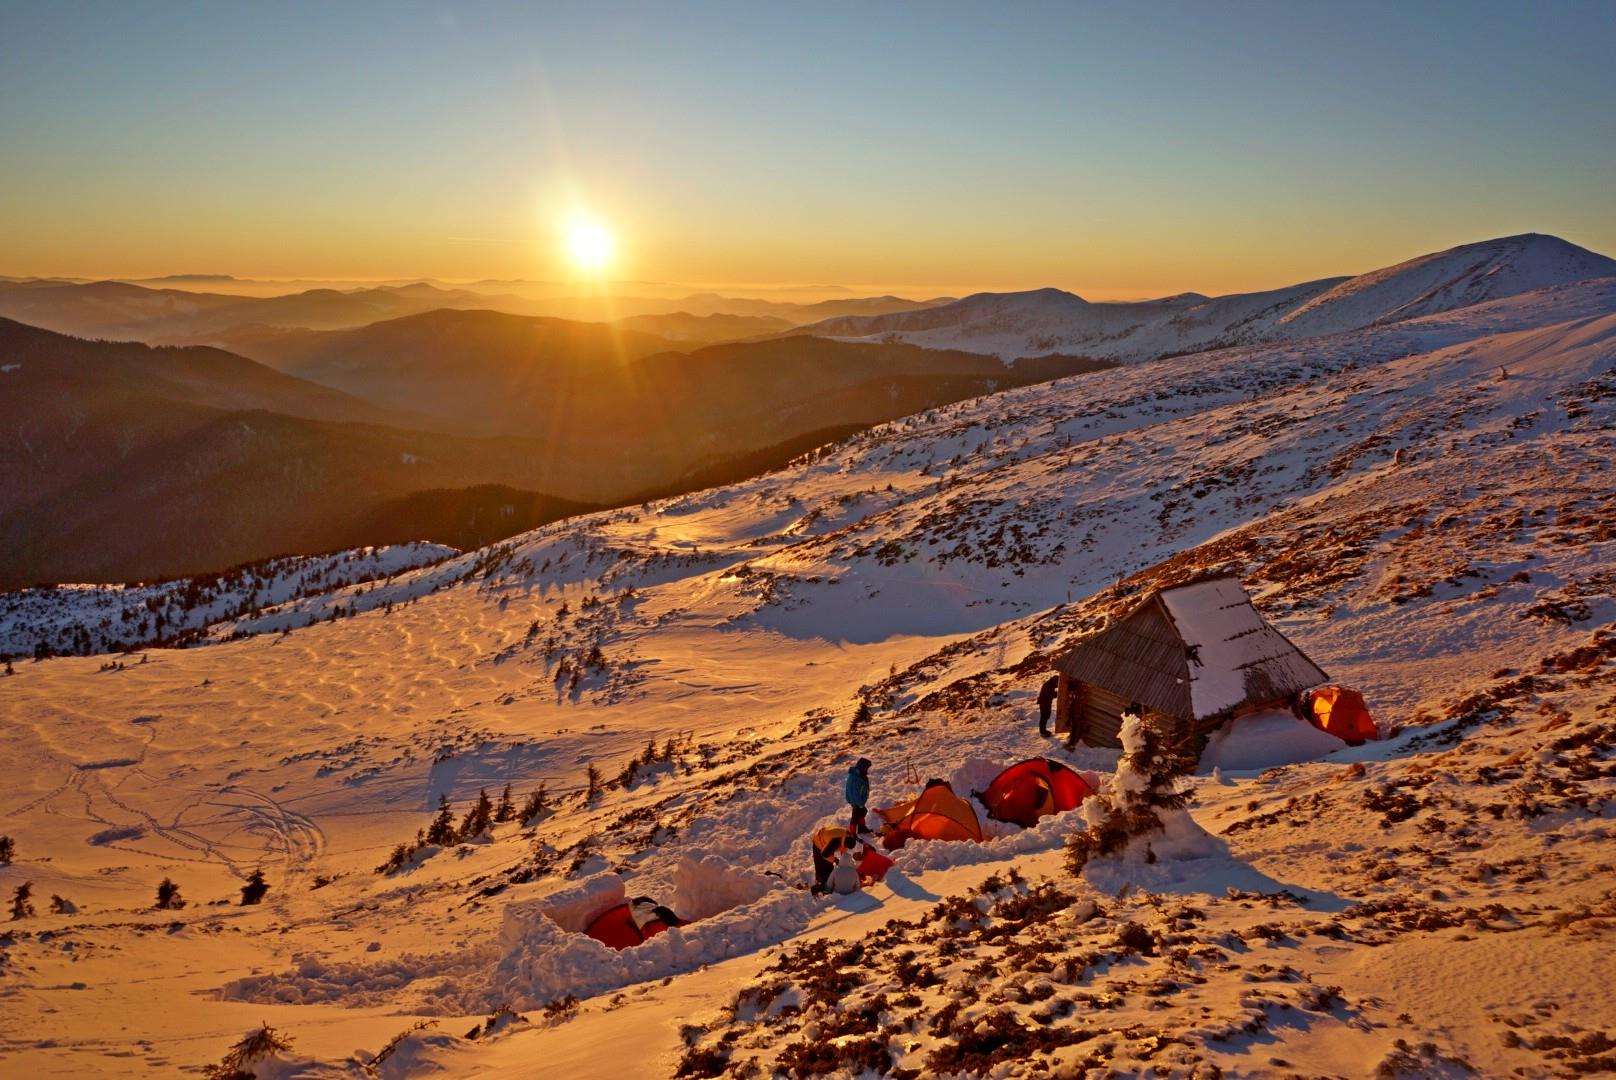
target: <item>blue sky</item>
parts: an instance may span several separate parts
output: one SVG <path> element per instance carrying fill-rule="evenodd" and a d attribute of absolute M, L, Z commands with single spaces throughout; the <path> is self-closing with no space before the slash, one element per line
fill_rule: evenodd
<path fill-rule="evenodd" d="M 1058 285 L 1096 296 L 1253 288 L 1362 269 L 1465 241 L 1526 230 L 1616 253 L 1616 4 L 706 5 L 333 4 L 307 5 L 17 3 L 0 2 L 0 226 L 9 237 L 0 272 L 97 275 L 206 271 L 268 276 L 542 277 L 555 271 L 554 219 L 580 207 L 617 231 L 622 275 L 693 282 L 838 282 L 956 288 Z"/>

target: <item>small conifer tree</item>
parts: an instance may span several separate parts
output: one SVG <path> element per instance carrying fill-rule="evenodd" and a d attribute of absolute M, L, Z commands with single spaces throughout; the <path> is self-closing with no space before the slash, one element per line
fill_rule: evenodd
<path fill-rule="evenodd" d="M 586 803 L 593 803 L 600 795 L 602 790 L 601 785 L 601 776 L 597 767 L 592 763 L 587 766 L 587 778 Z"/>
<path fill-rule="evenodd" d="M 260 867 L 255 869 L 247 882 L 241 889 L 243 906 L 257 905 L 270 888 Z"/>
<path fill-rule="evenodd" d="M 485 789 L 481 789 L 477 800 L 463 818 L 456 838 L 463 842 L 481 835 L 490 829 L 493 817 L 493 804 Z"/>
<path fill-rule="evenodd" d="M 0 864 L 6 864 L 13 861 L 15 857 L 15 842 L 11 836 L 0 835 Z"/>
<path fill-rule="evenodd" d="M 524 803 L 520 812 L 519 820 L 524 823 L 530 821 L 548 807 L 548 798 L 545 784 L 541 784 L 537 790 L 529 794 Z"/>
<path fill-rule="evenodd" d="M 504 823 L 514 819 L 515 813 L 511 783 L 506 783 L 494 812 L 493 821 L 500 823 Z"/>
<path fill-rule="evenodd" d="M 1181 809 L 1185 798 L 1176 788 L 1176 780 L 1194 764 L 1167 746 L 1166 741 L 1153 723 L 1134 713 L 1123 716 L 1120 739 L 1124 748 L 1110 792 L 1085 800 L 1082 810 L 1087 828 L 1069 838 L 1066 850 L 1068 870 L 1079 875 L 1092 858 L 1119 853 L 1135 839 L 1163 830 L 1162 812 Z"/>
<path fill-rule="evenodd" d="M 381 866 L 377 867 L 377 873 L 389 873 L 401 869 L 411 856 L 412 850 L 408 844 L 400 843 L 395 847 L 386 861 Z"/>
<path fill-rule="evenodd" d="M 35 913 L 35 909 L 31 901 L 33 882 L 23 882 L 16 887 L 13 895 L 11 909 L 11 919 L 16 920 L 33 917 Z"/>
<path fill-rule="evenodd" d="M 440 846 L 448 846 L 454 843 L 455 837 L 452 810 L 445 795 L 440 795 L 439 810 L 427 830 L 425 837 L 427 843 Z"/>
<path fill-rule="evenodd" d="M 166 876 L 160 883 L 156 891 L 156 908 L 163 910 L 177 910 L 185 907 L 185 900 L 181 897 L 179 887 Z"/>
<path fill-rule="evenodd" d="M 50 911 L 55 914 L 75 914 L 78 909 L 72 902 L 57 894 L 52 894 L 50 902 Z"/>

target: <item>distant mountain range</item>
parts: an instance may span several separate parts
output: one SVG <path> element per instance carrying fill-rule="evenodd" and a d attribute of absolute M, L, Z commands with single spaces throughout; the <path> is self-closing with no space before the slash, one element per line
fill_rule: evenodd
<path fill-rule="evenodd" d="M 676 313 L 625 315 L 612 324 L 456 307 L 488 298 L 420 282 L 348 292 L 322 290 L 262 299 L 106 282 L 78 284 L 31 280 L 0 283 L 0 309 L 97 337 L 166 328 L 232 340 L 240 351 L 88 341 L 0 318 L 0 552 L 0 588 L 41 581 L 133 579 L 204 571 L 284 553 L 413 540 L 475 545 L 590 507 L 614 505 L 741 478 L 870 425 L 974 396 L 1116 364 L 1230 345 L 1310 338 L 1439 314 L 1616 272 L 1616 261 L 1550 237 L 1530 234 L 1457 247 L 1366 274 L 1220 298 L 1189 294 L 1138 303 L 1092 304 L 1060 290 L 980 295 L 932 304 L 884 296 L 805 305 L 689 296 Z M 841 313 L 800 328 L 768 310 Z M 712 310 L 731 302 L 757 311 Z"/>
<path fill-rule="evenodd" d="M 1457 247 L 1354 277 L 1324 279 L 1270 291 L 1212 298 L 1193 293 L 1134 303 L 1091 303 L 1058 288 L 1006 294 L 983 293 L 920 311 L 837 317 L 797 328 L 794 333 L 848 340 L 899 342 L 988 354 L 1007 359 L 1058 353 L 1134 361 L 1205 349 L 1318 336 L 1452 310 L 1557 284 L 1616 275 L 1616 261 L 1551 236 L 1525 234 Z"/>
<path fill-rule="evenodd" d="M 590 295 L 533 297 L 463 288 L 445 288 L 422 282 L 344 290 L 322 287 L 269 297 L 171 287 L 181 282 L 231 289 L 235 279 L 180 275 L 141 283 L 114 281 L 78 282 L 55 279 L 0 279 L 0 316 L 66 334 L 167 345 L 205 344 L 242 352 L 295 331 L 352 329 L 381 321 L 438 310 L 489 310 L 508 314 L 618 323 L 627 329 L 664 335 L 666 347 L 695 347 L 720 341 L 762 336 L 831 317 L 913 311 L 947 300 L 916 301 L 896 297 L 848 298 L 807 304 L 702 293 L 676 299 Z"/>
<path fill-rule="evenodd" d="M 86 341 L 0 319 L 0 531 L 0 589 L 38 582 L 135 580 L 205 571 L 280 554 L 427 538 L 460 546 L 478 544 L 601 504 L 616 504 L 742 478 L 873 423 L 975 395 L 1093 367 L 1088 362 L 1034 361 L 1007 370 L 995 360 L 970 354 L 800 339 L 667 352 L 663 339 L 605 326 L 480 312 L 437 311 L 347 332 L 301 332 L 296 353 L 279 361 L 330 386 L 217 349 Z"/>

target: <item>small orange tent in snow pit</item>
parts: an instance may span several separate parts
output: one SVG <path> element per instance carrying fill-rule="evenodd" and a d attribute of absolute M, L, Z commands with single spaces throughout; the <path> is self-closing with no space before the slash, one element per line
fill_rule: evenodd
<path fill-rule="evenodd" d="M 1358 745 L 1378 738 L 1378 730 L 1361 694 L 1357 691 L 1338 686 L 1328 686 L 1312 691 L 1308 716 L 1313 725 L 1351 745 Z"/>
<path fill-rule="evenodd" d="M 980 796 L 992 817 L 1029 828 L 1044 816 L 1076 808 L 1093 792 L 1089 784 L 1078 774 L 1062 763 L 1044 758 L 1034 758 L 1013 765 L 1003 771 Z"/>
<path fill-rule="evenodd" d="M 956 795 L 945 781 L 934 779 L 928 783 L 920 795 L 916 798 L 885 809 L 877 808 L 876 812 L 889 826 L 883 836 L 883 845 L 890 850 L 901 847 L 911 838 L 982 842 L 983 836 L 977 816 L 968 802 Z"/>

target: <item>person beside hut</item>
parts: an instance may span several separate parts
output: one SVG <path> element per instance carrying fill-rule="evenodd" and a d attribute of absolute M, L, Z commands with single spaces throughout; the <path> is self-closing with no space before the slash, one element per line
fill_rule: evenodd
<path fill-rule="evenodd" d="M 1037 703 L 1039 711 L 1039 725 L 1040 735 L 1044 737 L 1052 737 L 1048 726 L 1057 694 L 1059 683 L 1059 674 L 1052 674 L 1042 685 L 1037 696 Z"/>

